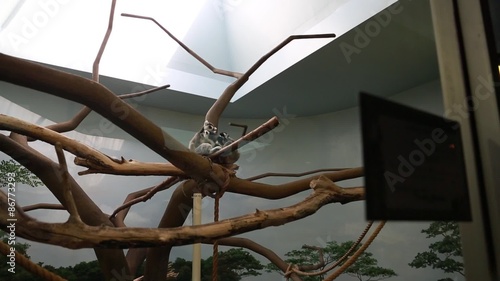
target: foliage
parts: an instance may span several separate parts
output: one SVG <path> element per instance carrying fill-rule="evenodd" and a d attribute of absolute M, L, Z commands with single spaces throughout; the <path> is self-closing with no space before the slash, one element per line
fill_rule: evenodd
<path fill-rule="evenodd" d="M 224 251 L 219 252 L 218 263 L 218 269 L 217 274 L 219 280 L 230 281 L 238 281 L 247 276 L 258 276 L 262 273 L 258 272 L 263 269 L 263 265 L 248 252 L 240 248 L 232 248 L 229 250 L 224 252 Z M 174 270 L 180 274 L 176 277 L 178 281 L 192 281 L 192 262 L 178 257 L 173 263 Z M 201 281 L 212 281 L 212 271 L 213 261 L 212 256 L 206 259 L 202 259 L 201 264 Z"/>
<path fill-rule="evenodd" d="M 256 276 L 260 275 L 259 271 L 263 269 L 263 265 L 248 252 L 240 248 L 232 248 L 225 252 L 220 252 L 219 261 L 219 271 L 221 274 L 225 272 L 231 271 L 235 273 L 240 277 L 252 276 Z"/>
<path fill-rule="evenodd" d="M 389 278 L 397 275 L 394 270 L 378 266 L 378 261 L 374 258 L 372 253 L 365 251 L 354 264 L 353 264 L 343 273 L 356 278 L 361 281 L 364 280 L 380 280 Z M 353 246 L 354 242 L 350 241 L 344 242 L 340 244 L 335 241 L 330 241 L 323 249 L 324 264 L 320 269 L 320 270 L 325 268 L 339 259 Z M 306 248 L 298 250 L 293 250 L 285 254 L 287 263 L 297 265 L 311 265 L 319 263 L 319 254 L 317 250 Z M 302 276 L 301 278 L 305 281 L 319 281 L 324 279 L 325 275 L 319 275 L 317 276 Z M 266 271 L 270 272 L 275 271 L 279 271 L 274 264 L 268 264 L 266 267 Z M 359 248 L 361 244 L 356 247 Z"/>
<path fill-rule="evenodd" d="M 93 260 L 95 261 L 85 262 L 81 262 L 76 265 L 72 268 L 72 273 L 77 276 L 77 281 L 81 281 L 104 280 L 104 277 L 99 266 L 99 264 L 97 260 Z"/>
<path fill-rule="evenodd" d="M 43 185 L 39 178 L 23 166 L 18 163 L 12 159 L 8 160 L 9 161 L 3 160 L 0 161 L 0 187 L 6 187 L 8 183 L 9 183 L 9 178 L 13 178 L 15 184 L 25 184 L 30 186 L 35 187 Z"/>
<path fill-rule="evenodd" d="M 285 254 L 286 258 L 287 257 L 285 261 L 289 264 L 300 265 L 311 265 L 317 263 L 319 259 L 318 251 L 308 248 L 304 248 L 299 250 L 293 250 Z M 324 275 L 319 275 L 317 276 L 302 276 L 301 279 L 305 281 L 312 281 L 323 280 Z M 276 267 L 273 263 L 266 264 L 266 272 L 277 272 L 281 273 L 281 270 Z"/>
<path fill-rule="evenodd" d="M 192 262 L 186 260 L 182 258 L 177 258 L 173 263 L 173 269 L 180 274 L 177 277 L 177 281 L 191 281 L 192 279 Z"/>
<path fill-rule="evenodd" d="M 462 251 L 460 239 L 460 234 L 457 222 L 433 222 L 428 228 L 421 231 L 423 233 L 427 234 L 426 238 L 441 238 L 441 240 L 434 242 L 429 245 L 429 251 L 418 253 L 409 265 L 415 268 L 420 268 L 431 267 L 434 269 L 438 269 L 442 270 L 446 273 L 458 273 L 464 276 L 464 266 L 462 260 Z"/>

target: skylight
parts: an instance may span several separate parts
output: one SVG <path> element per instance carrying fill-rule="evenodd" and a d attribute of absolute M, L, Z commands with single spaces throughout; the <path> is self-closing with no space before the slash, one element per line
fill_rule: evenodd
<path fill-rule="evenodd" d="M 111 1 L 70 1 L 52 0 L 50 1 L 17 1 L 21 6 L 11 4 L 11 20 L 7 22 L 1 32 L 2 40 L 2 51 L 21 57 L 45 63 L 89 72 L 107 28 Z M 143 78 L 137 78 L 141 69 L 149 67 L 155 69 L 154 63 L 158 64 L 170 58 L 178 47 L 157 28 L 149 23 L 121 17 L 120 14 L 126 12 L 146 15 L 157 18 L 182 40 L 184 36 L 199 13 L 206 0 L 180 1 L 143 1 L 119 0 L 116 6 L 113 30 L 101 63 L 102 74 L 138 82 L 142 82 Z M 143 81 L 149 84 L 153 81 Z"/>
<path fill-rule="evenodd" d="M 334 33 L 339 36 L 395 1 L 351 0 L 336 1 L 324 0 L 303 1 L 297 0 L 284 2 L 273 0 L 260 1 L 206 0 L 175 1 L 145 0 L 117 0 L 113 29 L 100 64 L 99 74 L 154 86 L 169 84 L 174 91 L 216 98 L 233 79 L 214 74 L 182 49 L 156 25 L 150 21 L 120 16 L 122 12 L 154 18 L 185 44 L 217 68 L 239 72 L 244 72 L 261 57 L 290 35 L 295 34 Z M 103 39 L 108 23 L 111 1 L 94 0 L 82 1 L 54 0 L 33 1 L 17 0 L 2 0 L 0 15 L 0 52 L 44 63 L 91 73 L 93 62 Z M 303 58 L 331 41 L 333 39 L 313 39 L 306 42 L 293 42 L 276 54 L 257 71 L 246 85 L 238 92 L 233 101 L 241 97 Z"/>

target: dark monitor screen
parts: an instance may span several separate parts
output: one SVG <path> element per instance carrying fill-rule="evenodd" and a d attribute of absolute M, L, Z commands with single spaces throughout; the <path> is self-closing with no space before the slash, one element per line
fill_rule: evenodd
<path fill-rule="evenodd" d="M 366 214 L 368 220 L 427 220 L 431 221 L 442 220 L 469 221 L 471 217 L 460 130 L 460 126 L 457 122 L 365 93 L 360 93 L 360 102 L 362 129 L 363 155 L 365 174 L 366 200 Z"/>

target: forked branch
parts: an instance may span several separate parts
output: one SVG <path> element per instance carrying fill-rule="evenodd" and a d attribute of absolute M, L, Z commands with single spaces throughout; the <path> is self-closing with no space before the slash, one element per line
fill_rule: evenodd
<path fill-rule="evenodd" d="M 174 166 L 168 163 L 145 163 L 132 160 L 128 161 L 124 159 L 114 159 L 84 144 L 67 137 L 61 134 L 41 126 L 27 122 L 17 118 L 0 114 L 0 129 L 7 130 L 41 140 L 54 145 L 59 142 L 63 149 L 75 155 L 75 164 L 87 167 L 89 170 L 78 173 L 81 175 L 98 172 L 119 175 L 159 175 L 186 176 L 183 172 Z"/>
<path fill-rule="evenodd" d="M 326 178 L 322 177 L 310 183 L 315 192 L 301 202 L 288 207 L 264 211 L 257 210 L 256 213 L 199 226 L 188 226 L 166 229 L 136 228 L 119 228 L 103 226 L 98 227 L 69 224 L 45 223 L 36 221 L 19 210 L 18 224 L 16 228 L 18 236 L 32 240 L 66 247 L 71 249 L 90 247 L 149 247 L 167 245 L 181 245 L 196 242 L 207 242 L 226 237 L 272 226 L 282 225 L 314 214 L 318 209 L 327 204 L 346 200 L 355 201 L 364 199 L 364 188 L 341 188 Z M 8 217 L 6 212 L 0 212 L 0 225 L 5 230 Z M 6 194 L 1 193 L 0 207 L 5 210 L 7 206 Z"/>
<path fill-rule="evenodd" d="M 79 224 L 83 224 L 79 214 L 71 188 L 70 177 L 68 170 L 67 165 L 64 154 L 61 144 L 58 141 L 55 145 L 55 148 L 61 172 L 61 183 L 64 188 L 63 193 L 64 191 L 64 197 L 67 207 L 67 209 L 70 215 L 68 222 Z"/>
<path fill-rule="evenodd" d="M 107 29 L 99 50 L 94 61 L 93 65 L 92 78 L 94 82 L 99 82 L 99 64 L 112 31 L 114 15 L 115 8 L 116 4 L 116 0 L 112 0 L 110 12 Z M 73 130 L 89 115 L 92 110 L 86 106 L 79 111 L 73 118 L 68 121 L 48 126 L 49 129 L 59 132 L 65 132 Z"/>
<path fill-rule="evenodd" d="M 208 111 L 205 117 L 206 120 L 218 127 L 218 123 L 221 115 L 234 95 L 246 82 L 253 73 L 269 58 L 293 40 L 302 39 L 334 38 L 336 34 L 322 34 L 300 35 L 294 35 L 287 38 L 273 49 L 262 57 L 243 74 L 225 70 L 217 69 L 192 50 L 178 39 L 155 19 L 151 17 L 131 14 L 127 13 L 121 13 L 122 16 L 148 20 L 150 20 L 163 30 L 163 31 L 192 56 L 199 61 L 213 72 L 219 74 L 229 76 L 236 78 L 236 81 L 229 85 Z"/>
<path fill-rule="evenodd" d="M 239 78 L 242 74 L 235 72 L 233 72 L 216 68 L 209 63 L 200 56 L 181 41 L 174 36 L 170 31 L 164 27 L 157 21 L 151 17 L 136 15 L 127 13 L 120 14 L 125 17 L 129 17 L 134 18 L 149 20 L 155 23 L 159 27 L 171 38 L 188 53 L 204 65 L 214 73 L 232 77 Z"/>
<path fill-rule="evenodd" d="M 170 177 L 158 185 L 148 190 L 146 194 L 138 197 L 132 198 L 127 197 L 123 205 L 119 206 L 110 216 L 110 219 L 113 219 L 119 212 L 123 211 L 122 218 L 123 221 L 130 207 L 140 202 L 144 202 L 152 198 L 155 194 L 159 192 L 167 189 L 181 180 L 179 177 Z"/>

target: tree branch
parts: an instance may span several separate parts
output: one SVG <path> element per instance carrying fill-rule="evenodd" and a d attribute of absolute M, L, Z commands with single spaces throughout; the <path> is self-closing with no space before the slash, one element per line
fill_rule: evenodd
<path fill-rule="evenodd" d="M 166 85 L 155 87 L 143 91 L 132 93 L 118 95 L 118 97 L 122 99 L 126 99 L 133 98 L 149 94 L 163 89 L 169 88 L 170 86 L 171 85 L 167 84 Z"/>
<path fill-rule="evenodd" d="M 288 268 L 288 264 L 282 259 L 272 250 L 257 243 L 256 242 L 246 238 L 232 237 L 227 238 L 223 238 L 218 241 L 219 245 L 229 246 L 236 247 L 242 247 L 248 249 L 265 257 L 272 263 L 278 267 L 284 274 Z M 293 273 L 289 277 L 295 281 L 303 281 L 297 274 Z"/>
<path fill-rule="evenodd" d="M 249 181 L 235 177 L 231 178 L 230 184 L 226 192 L 230 192 L 274 200 L 284 198 L 309 189 L 310 182 L 318 178 L 318 176 L 312 176 L 306 178 L 282 184 L 275 185 Z M 363 176 L 363 168 L 359 167 L 360 168 L 354 168 L 322 174 L 321 176 L 329 179 L 332 181 L 336 182 L 344 180 L 351 179 Z M 350 202 L 348 201 L 339 201 L 343 204 Z"/>
<path fill-rule="evenodd" d="M 348 170 L 353 168 L 332 168 L 330 169 L 321 169 L 313 170 L 301 173 L 275 173 L 271 172 L 244 179 L 248 181 L 253 181 L 267 177 L 300 177 L 317 173 L 326 172 L 330 172 Z"/>
<path fill-rule="evenodd" d="M 27 143 L 21 144 L 6 136 L 0 134 L 0 147 L 2 151 L 35 174 L 63 205 L 67 209 L 68 205 L 64 197 L 64 188 L 61 181 L 62 176 L 58 165 L 43 155 L 28 146 Z M 78 211 L 82 219 L 85 224 L 97 226 L 102 225 L 113 226 L 107 217 L 89 197 L 72 177 L 69 177 L 69 181 L 73 195 L 77 199 L 76 203 Z M 93 248 L 102 270 L 107 280 L 111 280 L 113 271 L 129 273 L 128 266 L 123 251 L 112 249 L 105 249 Z M 19 217 L 16 226 L 24 223 L 23 219 Z M 4 215 L 7 209 L 0 210 L 0 216 Z M 41 241 L 52 234 L 45 233 Z M 25 214 L 22 210 L 18 209 L 18 214 Z M 29 226 L 27 230 L 29 233 Z"/>
<path fill-rule="evenodd" d="M 214 165 L 209 161 L 201 156 L 189 151 L 186 147 L 165 132 L 130 106 L 117 97 L 107 89 L 101 85 L 84 78 L 52 69 L 27 61 L 0 54 L 0 80 L 35 89 L 84 104 L 88 106 L 118 126 L 190 176 L 198 181 L 211 180 L 218 177 L 222 180 L 225 176 L 223 168 L 218 165 Z"/>
<path fill-rule="evenodd" d="M 186 176 L 183 172 L 171 164 L 165 163 L 146 163 L 130 160 L 128 161 L 122 158 L 121 160 L 114 159 L 94 149 L 54 131 L 16 118 L 0 114 L 0 129 L 12 131 L 24 135 L 41 140 L 54 145 L 59 142 L 64 150 L 68 151 L 78 157 L 75 160 L 75 164 L 87 167 L 88 171 L 79 172 L 80 175 L 92 173 L 105 173 L 119 175 L 161 175 Z"/>
<path fill-rule="evenodd" d="M 155 175 L 174 176 L 186 177 L 186 174 L 176 167 L 169 163 L 162 163 L 144 162 L 132 160 L 126 160 L 122 157 L 120 160 L 109 158 L 111 161 L 106 163 L 106 165 L 102 162 L 97 162 L 90 158 L 75 157 L 74 163 L 79 166 L 86 167 L 87 170 L 78 172 L 78 175 L 99 174 L 121 175 L 130 176 L 151 176 Z"/>
<path fill-rule="evenodd" d="M 318 209 L 327 204 L 342 201 L 356 201 L 364 199 L 364 188 L 341 188 L 325 177 L 321 177 L 311 182 L 311 187 L 315 190 L 312 194 L 301 202 L 288 207 L 263 211 L 257 210 L 255 213 L 199 226 L 188 226 L 165 229 L 137 228 L 117 228 L 105 226 L 96 227 L 92 226 L 80 226 L 72 224 L 45 223 L 37 221 L 29 217 L 19 210 L 20 223 L 16 227 L 17 235 L 24 238 L 45 243 L 57 245 L 73 249 L 89 247 L 121 248 L 136 247 L 148 247 L 168 245 L 180 245 L 198 242 L 207 242 L 226 237 L 272 226 L 282 225 L 314 214 Z M 8 205 L 6 195 L 2 193 L 0 204 L 1 209 L 0 216 L 0 226 L 6 230 L 8 216 L 6 212 Z"/>
<path fill-rule="evenodd" d="M 104 51 L 108 40 L 112 31 L 114 14 L 116 4 L 116 0 L 112 0 L 110 12 L 107 29 L 99 50 L 94 61 L 93 65 L 92 78 L 95 82 L 99 82 L 99 64 Z M 73 118 L 68 121 L 48 126 L 48 128 L 58 132 L 65 132 L 73 130 L 89 115 L 92 110 L 88 107 L 83 107 Z"/>
<path fill-rule="evenodd" d="M 67 209 L 70 215 L 68 221 L 77 224 L 83 224 L 80 217 L 71 189 L 70 176 L 68 171 L 66 162 L 62 148 L 59 142 L 55 144 L 55 148 L 62 176 L 62 184 L 64 189 L 63 192 L 64 200 L 68 206 Z"/>
<path fill-rule="evenodd" d="M 46 128 L 60 133 L 74 130 L 90 113 L 92 110 L 88 107 L 85 106 L 71 119 L 67 121 L 54 124 L 47 126 Z M 155 92 L 156 91 L 168 88 L 171 86 L 167 84 L 162 86 L 156 87 L 146 90 L 139 92 L 119 95 L 118 98 L 125 99 L 137 97 Z M 32 138 L 31 140 L 36 140 Z"/>
<path fill-rule="evenodd" d="M 313 35 L 296 35 L 290 36 L 269 52 L 263 56 L 249 69 L 240 77 L 226 88 L 219 98 L 215 102 L 212 106 L 207 112 L 205 119 L 213 124 L 218 127 L 219 119 L 225 109 L 234 95 L 246 82 L 249 78 L 264 62 L 281 49 L 293 40 L 302 39 L 327 38 L 334 38 L 336 34 L 315 34 Z"/>
<path fill-rule="evenodd" d="M 63 205 L 59 204 L 43 203 L 39 203 L 35 204 L 22 207 L 22 210 L 25 212 L 41 209 L 63 210 L 67 210 L 66 209 Z"/>
<path fill-rule="evenodd" d="M 126 199 L 123 205 L 119 207 L 110 215 L 110 219 L 111 219 L 121 213 L 120 219 L 124 220 L 128 211 L 130 207 L 140 202 L 144 202 L 152 198 L 155 194 L 159 192 L 167 189 L 181 180 L 179 177 L 171 177 L 158 185 L 152 188 L 147 190 L 145 194 L 138 197 L 133 197 L 129 194 Z"/>
<path fill-rule="evenodd" d="M 181 41 L 179 40 L 170 32 L 157 21 L 154 18 L 150 17 L 131 14 L 125 13 L 120 14 L 125 17 L 129 17 L 141 19 L 149 20 L 155 23 L 159 27 L 171 38 L 178 44 L 187 52 L 196 59 L 209 69 L 214 73 L 237 78 L 241 76 L 242 74 L 225 70 L 219 69 L 214 67 L 191 49 Z"/>
<path fill-rule="evenodd" d="M 225 146 L 220 150 L 208 156 L 212 159 L 215 159 L 220 156 L 229 152 L 237 150 L 243 146 L 265 134 L 275 128 L 279 125 L 279 121 L 277 117 L 273 117 L 249 133 L 236 140 L 229 145 Z"/>

